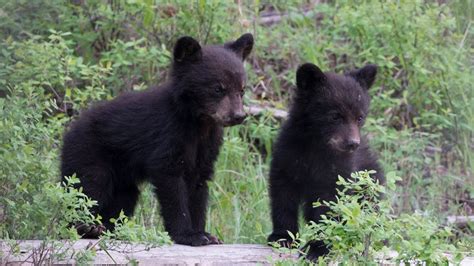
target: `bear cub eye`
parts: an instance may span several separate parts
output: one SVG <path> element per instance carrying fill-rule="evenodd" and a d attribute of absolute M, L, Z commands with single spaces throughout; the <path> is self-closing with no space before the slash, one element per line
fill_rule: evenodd
<path fill-rule="evenodd" d="M 225 94 L 225 88 L 224 90 L 223 86 L 220 85 L 216 87 L 215 88 L 214 90 L 216 94 L 221 95 Z"/>
<path fill-rule="evenodd" d="M 364 117 L 363 116 L 359 116 L 357 119 L 357 121 L 359 124 L 363 124 L 362 123 L 364 119 Z"/>

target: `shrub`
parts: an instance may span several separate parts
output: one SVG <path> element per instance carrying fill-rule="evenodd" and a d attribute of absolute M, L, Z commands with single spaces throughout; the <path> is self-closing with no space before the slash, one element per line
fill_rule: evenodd
<path fill-rule="evenodd" d="M 340 187 L 337 199 L 331 202 L 315 202 L 313 207 L 327 206 L 331 210 L 323 216 L 319 223 L 312 222 L 303 236 L 307 240 L 322 240 L 330 249 L 330 253 L 320 260 L 325 262 L 334 261 L 339 261 L 345 264 L 358 263 L 366 265 L 377 265 L 385 260 L 400 263 L 410 262 L 432 264 L 448 263 L 448 259 L 443 253 L 448 252 L 456 252 L 456 246 L 450 243 L 450 239 L 453 235 L 453 229 L 447 226 L 441 225 L 433 221 L 429 215 L 417 213 L 397 216 L 392 215 L 390 204 L 386 199 L 382 199 L 384 194 L 389 195 L 395 187 L 395 182 L 401 178 L 395 176 L 393 172 L 387 174 L 387 189 L 376 182 L 369 176 L 375 172 L 365 171 L 352 173 L 350 180 L 340 177 L 337 183 Z M 456 253 L 456 259 L 460 259 L 460 254 Z M 396 254 L 389 253 L 394 250 Z"/>

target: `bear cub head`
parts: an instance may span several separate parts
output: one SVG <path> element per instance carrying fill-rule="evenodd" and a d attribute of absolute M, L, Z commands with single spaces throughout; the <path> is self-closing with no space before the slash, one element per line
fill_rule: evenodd
<path fill-rule="evenodd" d="M 246 85 L 246 74 L 244 69 L 243 62 L 251 52 L 254 42 L 252 34 L 245 34 L 236 40 L 222 45 L 214 45 L 202 46 L 194 39 L 190 37 L 181 37 L 175 45 L 173 53 L 173 62 L 170 75 L 171 81 L 175 90 L 176 96 L 189 106 L 197 117 L 213 121 L 218 124 L 225 126 L 230 126 L 242 123 L 247 115 L 244 111 L 242 98 L 244 94 Z"/>
<path fill-rule="evenodd" d="M 326 146 L 328 151 L 334 154 L 351 154 L 358 148 L 361 142 L 361 135 L 360 130 L 364 123 L 369 110 L 370 98 L 368 94 L 368 90 L 374 82 L 377 71 L 376 65 L 367 65 L 361 68 L 342 75 L 333 73 L 323 73 L 320 68 L 313 64 L 308 63 L 301 66 L 297 71 L 297 91 L 295 104 L 291 115 L 301 118 L 307 131 L 322 145 Z"/>

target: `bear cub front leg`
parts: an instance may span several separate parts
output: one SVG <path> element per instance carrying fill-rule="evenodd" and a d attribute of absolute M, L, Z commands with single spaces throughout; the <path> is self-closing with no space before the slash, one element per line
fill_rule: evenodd
<path fill-rule="evenodd" d="M 194 189 L 190 194 L 190 203 L 189 207 L 191 216 L 192 224 L 193 229 L 198 232 L 202 233 L 210 240 L 209 244 L 223 244 L 223 242 L 216 237 L 205 231 L 205 226 L 206 216 L 208 197 L 208 186 L 206 181 L 202 181 L 197 184 Z"/>
<path fill-rule="evenodd" d="M 195 207 L 206 203 L 203 198 L 199 199 L 195 199 L 194 203 L 188 196 L 189 194 L 187 186 L 184 179 L 181 177 L 177 180 L 171 177 L 170 179 L 160 178 L 153 182 L 155 187 L 155 191 L 161 206 L 161 213 L 164 219 L 165 228 L 174 242 L 178 244 L 197 246 L 212 244 L 217 241 L 213 239 L 203 231 L 196 230 L 193 224 L 193 218 L 191 214 L 198 215 L 204 220 L 206 215 L 203 213 L 195 214 Z"/>

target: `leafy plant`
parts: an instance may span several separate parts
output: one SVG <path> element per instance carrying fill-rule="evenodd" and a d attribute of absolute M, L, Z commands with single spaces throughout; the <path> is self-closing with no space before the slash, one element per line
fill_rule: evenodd
<path fill-rule="evenodd" d="M 134 222 L 134 220 L 130 219 L 121 212 L 119 217 L 111 219 L 112 223 L 116 226 L 113 232 L 109 231 L 106 231 L 104 236 L 101 239 L 105 240 L 104 243 L 110 244 L 117 240 L 121 241 L 114 243 L 124 244 L 122 243 L 138 244 L 142 243 L 147 245 L 148 247 L 152 247 L 172 244 L 171 238 L 169 236 L 166 232 L 161 232 L 156 230 L 156 228 L 146 228 Z"/>
<path fill-rule="evenodd" d="M 411 262 L 432 264 L 447 263 L 448 259 L 443 253 L 448 252 L 455 252 L 457 247 L 448 240 L 453 236 L 453 229 L 434 222 L 428 215 L 418 213 L 396 216 L 392 214 L 389 201 L 382 199 L 384 194 L 390 194 L 395 187 L 395 182 L 401 180 L 392 172 L 387 174 L 387 189 L 371 178 L 372 171 L 360 171 L 352 174 L 350 179 L 339 178 L 337 183 L 340 188 L 337 193 L 339 197 L 334 201 L 315 202 L 313 207 L 327 206 L 330 210 L 327 214 L 322 216 L 319 223 L 311 223 L 302 237 L 309 241 L 316 240 L 323 241 L 330 249 L 330 253 L 319 261 L 323 262 L 338 261 L 344 264 L 358 263 L 366 265 L 377 265 L 385 261 L 391 261 L 399 263 Z M 389 254 L 393 250 L 397 254 Z M 460 258 L 458 253 L 456 259 Z"/>

